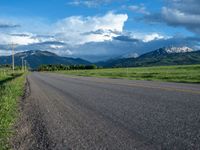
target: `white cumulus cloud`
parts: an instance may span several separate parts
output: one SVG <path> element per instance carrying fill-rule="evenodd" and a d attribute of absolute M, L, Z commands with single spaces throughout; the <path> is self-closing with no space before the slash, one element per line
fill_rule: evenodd
<path fill-rule="evenodd" d="M 164 35 L 160 33 L 155 32 L 151 33 L 144 33 L 132 32 L 134 33 L 130 33 L 132 34 L 128 36 L 130 36 L 134 39 L 136 39 L 140 40 L 144 42 L 148 42 L 161 39 L 168 39 L 172 37 L 165 35 Z"/>
<path fill-rule="evenodd" d="M 0 40 L 1 44 L 10 44 L 14 43 L 12 44 L 22 45 L 26 45 L 39 42 L 39 40 L 31 37 L 32 36 L 21 36 L 13 35 L 2 33 L 0 33 Z"/>
<path fill-rule="evenodd" d="M 50 45 L 50 48 L 55 49 L 60 49 L 64 47 L 65 46 L 59 45 Z"/>
<path fill-rule="evenodd" d="M 106 40 L 110 40 L 113 38 L 112 37 L 116 36 L 116 33 L 124 31 L 123 30 L 124 24 L 127 20 L 129 15 L 125 14 L 115 14 L 111 12 L 110 12 L 103 16 L 84 17 L 82 16 L 74 16 L 66 18 L 57 22 L 55 26 L 55 33 L 60 39 L 65 41 L 69 44 L 83 44 L 89 42 L 101 42 Z M 97 31 L 101 31 L 101 33 L 94 33 Z"/>
<path fill-rule="evenodd" d="M 159 33 L 153 33 L 151 34 L 145 35 L 143 39 L 144 42 L 149 42 L 155 40 L 162 39 L 166 38 L 162 35 L 157 34 Z"/>

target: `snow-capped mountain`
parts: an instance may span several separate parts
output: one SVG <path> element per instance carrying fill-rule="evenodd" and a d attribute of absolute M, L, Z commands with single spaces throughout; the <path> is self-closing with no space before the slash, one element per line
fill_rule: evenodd
<path fill-rule="evenodd" d="M 166 47 L 165 50 L 167 53 L 181 53 L 190 52 L 194 51 L 194 50 L 186 46 L 180 47 L 174 47 L 170 46 L 172 47 Z"/>
<path fill-rule="evenodd" d="M 184 65 L 199 64 L 200 62 L 200 51 L 192 50 L 191 48 L 187 47 L 167 47 L 169 48 L 164 47 L 153 51 L 146 53 L 135 58 L 134 57 L 130 58 L 126 58 L 116 59 L 111 60 L 98 64 L 105 67 L 128 67 L 149 66 L 157 66 L 176 65 Z"/>
<path fill-rule="evenodd" d="M 163 47 L 158 49 L 154 51 L 152 51 L 152 52 L 157 55 L 165 54 L 180 53 L 184 53 L 191 52 L 195 51 L 191 48 L 186 46 L 178 47 L 172 46 L 168 46 L 170 47 Z M 120 58 L 136 58 L 140 56 L 142 56 L 135 52 L 133 53 L 129 53 L 121 56 Z M 151 53 L 151 51 L 149 52 L 146 53 Z"/>

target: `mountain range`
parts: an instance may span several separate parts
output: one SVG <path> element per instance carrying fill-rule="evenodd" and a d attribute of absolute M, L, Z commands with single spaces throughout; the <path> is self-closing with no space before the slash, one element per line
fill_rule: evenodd
<path fill-rule="evenodd" d="M 160 48 L 156 50 L 149 52 L 139 56 L 140 57 L 123 58 L 117 59 L 113 59 L 106 61 L 102 62 L 98 62 L 97 64 L 104 67 L 130 67 L 149 66 L 154 66 L 173 65 L 183 65 L 196 64 L 200 64 L 200 51 L 194 51 L 190 48 L 186 47 L 163 47 L 165 48 Z"/>
<path fill-rule="evenodd" d="M 82 59 L 78 58 L 62 57 L 55 54 L 51 52 L 47 51 L 35 50 L 30 50 L 32 51 L 28 51 L 17 53 L 15 55 L 15 64 L 19 66 L 21 66 L 22 62 L 22 58 L 28 62 L 26 63 L 30 66 L 28 67 L 34 68 L 34 69 L 39 67 L 42 64 L 59 64 L 72 65 L 76 65 L 80 64 L 87 65 L 91 64 L 90 62 Z M 0 64 L 11 64 L 12 62 L 12 56 L 4 56 L 0 57 Z"/>
<path fill-rule="evenodd" d="M 194 51 L 190 48 L 186 47 L 164 47 L 144 54 L 139 56 L 135 55 L 126 55 L 132 57 L 125 58 L 121 58 L 111 59 L 107 61 L 94 63 L 98 66 L 107 67 L 130 67 L 149 66 L 153 66 L 174 65 L 183 65 L 196 64 L 200 64 L 200 51 Z M 62 57 L 48 51 L 34 50 L 30 50 L 32 51 L 28 51 L 17 53 L 15 55 L 15 64 L 20 66 L 22 62 L 22 58 L 27 61 L 27 64 L 32 68 L 37 68 L 42 64 L 54 64 L 75 65 L 88 65 L 92 64 L 92 63 L 86 60 L 79 58 Z M 0 57 L 0 64 L 11 64 L 12 62 L 12 56 L 4 56 Z"/>

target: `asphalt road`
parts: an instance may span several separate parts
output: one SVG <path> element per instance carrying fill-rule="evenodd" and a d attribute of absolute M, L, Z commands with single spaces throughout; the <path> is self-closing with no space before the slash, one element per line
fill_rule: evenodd
<path fill-rule="evenodd" d="M 84 77 L 73 77 L 57 74 L 37 73 L 33 73 L 27 76 L 30 86 L 30 94 L 27 99 L 32 103 L 34 111 L 29 115 L 36 116 L 33 120 L 35 127 L 33 128 L 37 139 L 37 147 L 31 147 L 31 149 L 76 149 L 84 150 L 107 149 L 111 150 L 156 149 L 178 149 L 182 150 L 187 149 L 200 149 L 200 85 L 171 83 L 143 81 L 133 81 L 117 79 L 103 79 Z"/>

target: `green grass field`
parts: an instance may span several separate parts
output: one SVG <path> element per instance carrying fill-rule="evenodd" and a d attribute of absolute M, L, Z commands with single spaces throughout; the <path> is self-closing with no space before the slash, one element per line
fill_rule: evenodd
<path fill-rule="evenodd" d="M 11 71 L 7 70 L 6 73 L 1 70 L 0 71 L 0 150 L 9 149 L 9 139 L 14 131 L 12 128 L 19 114 L 18 110 L 19 98 L 23 93 L 23 89 L 25 81 L 25 78 L 23 74 L 19 72 L 12 74 Z"/>
<path fill-rule="evenodd" d="M 171 66 L 153 67 L 149 67 L 129 68 L 120 68 L 106 69 L 86 70 L 80 70 L 64 71 L 59 72 L 61 73 L 71 75 L 85 76 L 96 77 L 115 78 L 122 78 L 136 80 L 153 80 L 162 81 L 175 82 L 194 83 L 200 83 L 200 65 L 186 65 L 182 66 Z"/>

